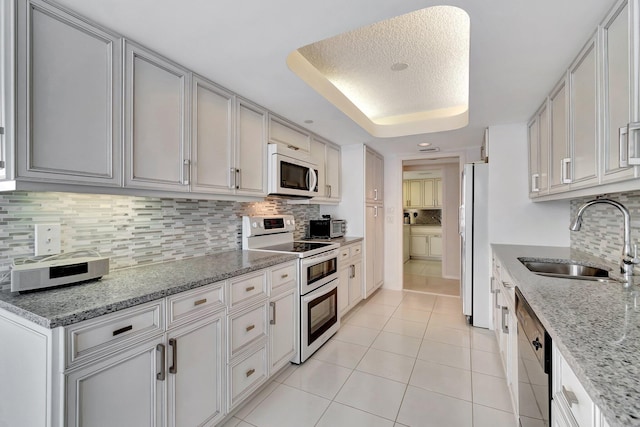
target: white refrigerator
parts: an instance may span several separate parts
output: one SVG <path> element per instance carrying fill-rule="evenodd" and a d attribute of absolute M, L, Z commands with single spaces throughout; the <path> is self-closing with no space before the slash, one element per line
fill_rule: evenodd
<path fill-rule="evenodd" d="M 468 317 L 470 323 L 478 327 L 490 328 L 491 324 L 490 260 L 490 248 L 488 238 L 488 163 L 473 163 L 464 165 L 462 176 L 462 203 L 459 213 L 459 230 L 461 238 L 461 294 L 464 314 Z"/>

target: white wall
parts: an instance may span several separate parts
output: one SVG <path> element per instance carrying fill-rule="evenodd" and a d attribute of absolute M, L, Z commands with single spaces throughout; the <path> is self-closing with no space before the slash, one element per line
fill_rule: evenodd
<path fill-rule="evenodd" d="M 528 197 L 528 152 L 526 123 L 509 125 L 493 126 L 489 128 L 489 243 L 500 243 L 557 246 L 569 246 L 569 228 L 570 217 L 568 200 L 534 203 Z"/>
<path fill-rule="evenodd" d="M 459 224 L 460 188 L 460 176 L 459 165 L 445 165 L 443 169 L 443 227 L 443 255 L 442 273 L 444 278 L 451 279 L 460 279 L 460 249 Z"/>

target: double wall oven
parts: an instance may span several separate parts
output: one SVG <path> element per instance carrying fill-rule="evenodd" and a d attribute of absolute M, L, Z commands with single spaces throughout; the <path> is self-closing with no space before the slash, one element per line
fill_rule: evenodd
<path fill-rule="evenodd" d="M 299 351 L 294 363 L 302 363 L 326 342 L 339 328 L 337 293 L 338 278 L 337 265 L 339 245 L 335 243 L 294 241 L 295 219 L 290 215 L 276 215 L 272 216 L 243 216 L 243 249 L 294 254 L 298 256 L 298 277 L 300 302 L 299 309 Z"/>

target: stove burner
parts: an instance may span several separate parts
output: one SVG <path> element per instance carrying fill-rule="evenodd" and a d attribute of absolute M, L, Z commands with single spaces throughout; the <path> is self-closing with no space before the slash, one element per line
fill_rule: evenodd
<path fill-rule="evenodd" d="M 261 250 L 274 251 L 290 252 L 301 253 L 309 251 L 326 247 L 332 245 L 329 243 L 307 242 L 294 241 L 294 242 L 260 248 Z"/>

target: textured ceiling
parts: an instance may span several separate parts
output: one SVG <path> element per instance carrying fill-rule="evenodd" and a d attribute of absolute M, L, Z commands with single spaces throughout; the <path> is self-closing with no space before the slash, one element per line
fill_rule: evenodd
<path fill-rule="evenodd" d="M 419 121 L 421 126 L 412 126 L 419 133 L 429 132 L 434 123 L 445 117 L 466 113 L 468 106 L 469 58 L 469 16 L 459 8 L 447 6 L 434 6 L 396 17 L 305 46 L 291 54 L 302 55 L 306 62 L 333 84 L 313 87 L 331 101 L 331 97 L 323 91 L 337 89 L 374 124 L 393 128 L 394 137 L 407 134 L 405 123 Z M 290 67 L 303 78 L 308 69 L 304 67 L 294 67 L 290 61 Z M 408 68 L 398 71 L 392 70 L 392 64 L 406 64 Z M 349 115 L 349 107 L 338 103 L 337 107 Z M 466 120 L 456 122 L 456 127 L 466 126 Z M 366 123 L 361 123 L 356 119 L 359 124 L 372 133 Z"/>
<path fill-rule="evenodd" d="M 444 151 L 480 146 L 485 126 L 526 121 L 532 115 L 598 25 L 615 0 L 487 0 L 325 0 L 321 1 L 275 0 L 268 1 L 246 0 L 57 0 L 62 4 L 94 21 L 138 42 L 338 144 L 367 143 L 384 154 L 417 153 L 416 142 L 429 141 Z M 462 8 L 469 14 L 471 22 L 469 93 L 469 125 L 460 130 L 394 138 L 374 138 L 289 70 L 286 63 L 287 56 L 299 47 L 387 19 L 438 4 L 447 4 Z M 313 124 L 304 124 L 307 119 L 314 120 Z"/>

